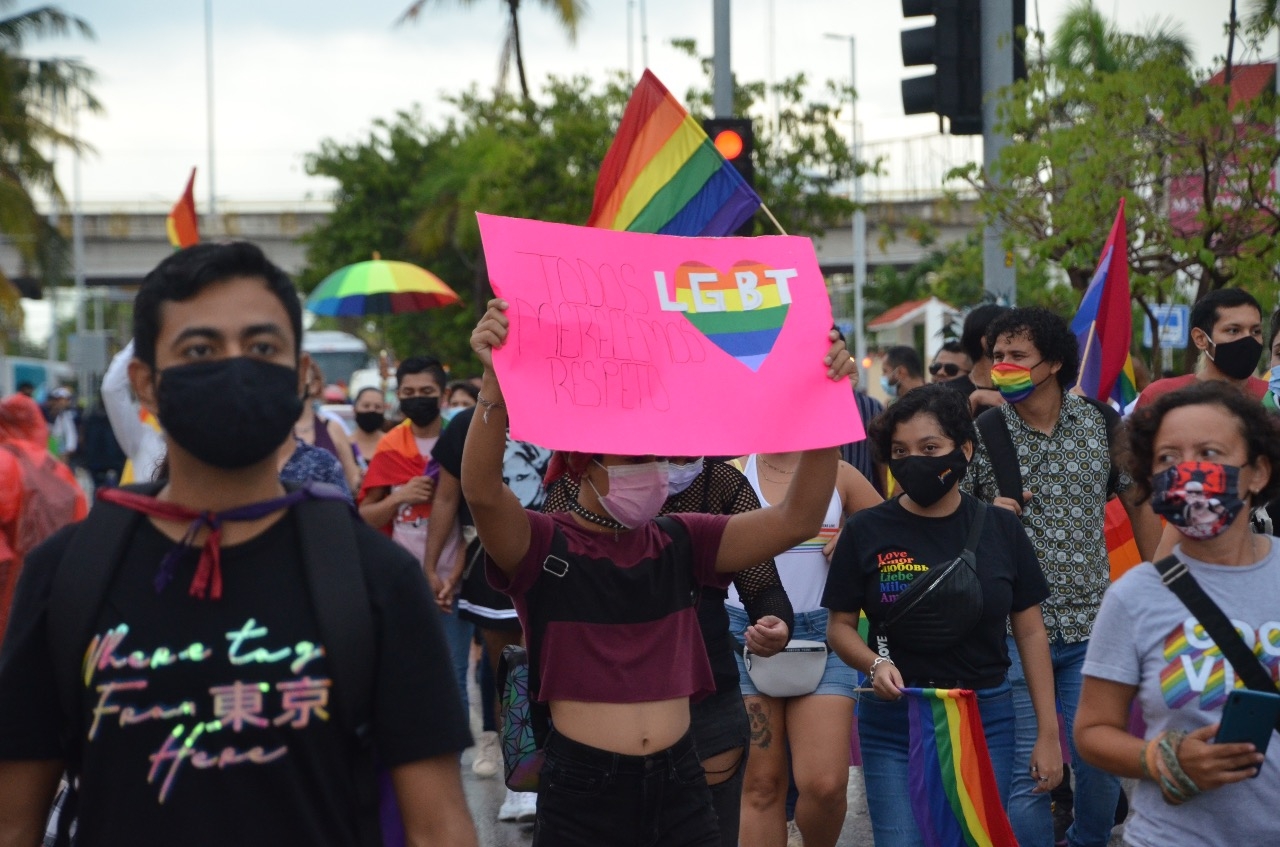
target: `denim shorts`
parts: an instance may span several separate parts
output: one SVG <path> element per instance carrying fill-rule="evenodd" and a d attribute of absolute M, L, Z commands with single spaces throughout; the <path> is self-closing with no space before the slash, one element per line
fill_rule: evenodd
<path fill-rule="evenodd" d="M 856 672 L 842 661 L 833 650 L 828 649 L 826 667 L 818 686 L 812 693 L 818 695 L 837 695 L 856 699 L 855 690 L 858 685 Z M 744 634 L 750 622 L 744 610 L 726 604 L 730 625 L 730 630 L 738 645 L 735 655 L 739 670 L 739 679 L 742 696 L 763 696 L 755 687 L 747 672 L 742 652 L 745 645 Z M 792 639 L 826 642 L 828 613 L 825 608 L 808 612 L 796 612 Z"/>

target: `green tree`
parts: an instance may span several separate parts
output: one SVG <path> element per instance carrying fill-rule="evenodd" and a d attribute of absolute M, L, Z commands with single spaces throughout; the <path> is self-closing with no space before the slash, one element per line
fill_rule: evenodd
<path fill-rule="evenodd" d="M 1171 21 L 1156 22 L 1141 33 L 1126 33 L 1105 18 L 1091 0 L 1077 0 L 1067 10 L 1052 37 L 1052 47 L 1046 61 L 1051 69 L 1061 71 L 1077 70 L 1102 74 L 1134 69 L 1153 59 L 1166 59 L 1189 67 L 1192 57 L 1190 44 L 1180 27 Z"/>
<path fill-rule="evenodd" d="M 1003 185 L 988 183 L 975 164 L 958 174 L 981 195 L 980 206 L 987 218 L 1004 222 L 1009 246 L 1032 259 L 1059 267 L 1075 290 L 1082 291 L 1090 280 L 1121 197 L 1126 199 L 1129 265 L 1134 302 L 1151 320 L 1150 304 L 1172 301 L 1176 290 L 1191 288 L 1194 300 L 1223 285 L 1246 286 L 1263 300 L 1274 299 L 1278 281 L 1275 271 L 1280 215 L 1269 181 L 1280 152 L 1274 131 L 1278 108 L 1272 95 L 1232 103 L 1227 86 L 1210 86 L 1191 72 L 1179 50 L 1134 50 L 1105 72 L 1046 64 L 1004 92 L 999 108 L 999 123 L 1015 139 L 995 164 Z M 1142 45 L 1135 35 L 1128 43 Z"/>
<path fill-rule="evenodd" d="M 530 99 L 530 90 L 526 75 L 519 21 L 520 0 L 501 0 L 508 18 L 508 34 L 501 53 L 500 64 L 499 85 L 505 80 L 509 59 L 514 54 L 522 96 L 526 100 Z M 577 27 L 586 15 L 588 6 L 584 0 L 539 0 L 539 4 L 554 14 L 572 42 L 576 41 Z M 397 21 L 397 25 L 418 20 L 429 0 L 415 0 L 402 14 Z M 460 5 L 473 6 L 476 0 L 456 0 Z"/>
<path fill-rule="evenodd" d="M 62 198 L 48 151 L 55 146 L 84 147 L 62 128 L 73 104 L 93 110 L 101 109 L 89 89 L 95 75 L 76 59 L 31 57 L 26 51 L 31 40 L 66 35 L 73 32 L 85 37 L 93 37 L 88 23 L 51 5 L 0 16 L 0 231 L 12 242 L 29 274 L 49 284 L 67 273 L 65 240 L 36 208 L 36 196 L 52 197 L 58 203 Z M 17 345 L 22 326 L 16 288 L 0 273 L 0 326 L 7 349 Z M 9 12 L 14 0 L 0 0 L 0 13 Z"/>

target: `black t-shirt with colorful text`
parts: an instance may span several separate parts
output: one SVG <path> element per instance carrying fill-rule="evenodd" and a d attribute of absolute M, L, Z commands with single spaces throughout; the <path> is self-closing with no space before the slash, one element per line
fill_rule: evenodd
<path fill-rule="evenodd" d="M 879 653 L 884 637 L 880 626 L 892 605 L 912 581 L 933 567 L 947 564 L 962 553 L 979 504 L 966 493 L 957 511 L 943 518 L 927 518 L 910 513 L 895 499 L 861 511 L 847 521 L 834 553 L 823 597 L 823 606 L 834 611 L 865 612 L 870 624 L 870 646 Z M 1050 594 L 1032 545 L 1016 516 L 1002 508 L 988 507 L 975 558 L 983 596 L 983 615 L 974 631 L 953 648 L 940 652 L 913 652 L 910 643 L 887 642 L 890 656 L 907 682 L 931 679 L 973 681 L 1004 675 L 1009 665 L 1005 633 L 1009 615 L 1040 603 Z"/>
<path fill-rule="evenodd" d="M 217 601 L 191 598 L 187 593 L 197 559 L 193 550 L 179 561 L 172 581 L 158 593 L 155 581 L 159 564 L 174 544 L 142 520 L 102 604 L 84 666 L 80 751 L 83 757 L 77 845 L 354 845 L 359 809 L 354 738 L 335 713 L 334 683 L 309 595 L 294 516 L 288 514 L 257 537 L 222 550 L 223 597 Z M 471 743 L 436 610 L 420 568 L 402 549 L 362 524 L 357 524 L 357 545 L 375 622 L 376 646 L 372 721 L 377 759 L 387 768 L 461 750 Z M 28 556 L 0 663 L 0 759 L 64 759 L 63 725 L 48 637 L 46 611 L 53 574 L 71 538 L 68 528 Z"/>

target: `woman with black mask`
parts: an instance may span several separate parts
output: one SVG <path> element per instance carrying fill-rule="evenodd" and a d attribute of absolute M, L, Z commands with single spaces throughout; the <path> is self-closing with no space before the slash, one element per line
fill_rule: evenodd
<path fill-rule="evenodd" d="M 857 711 L 868 804 L 877 847 L 904 847 L 923 843 L 909 804 L 907 761 L 909 744 L 907 704 L 901 700 L 901 688 L 972 688 L 977 696 L 992 767 L 1002 802 L 1007 802 L 1014 752 L 1014 716 L 1005 633 L 1009 623 L 1023 661 L 1040 731 L 1031 762 L 1042 792 L 1059 782 L 1062 768 L 1048 641 L 1039 606 L 1050 594 L 1034 551 L 1019 521 L 1010 511 L 987 506 L 958 490 L 973 452 L 976 434 L 963 395 L 944 385 L 928 385 L 910 392 L 870 424 L 868 438 L 899 484 L 899 497 L 858 513 L 847 522 L 834 554 L 822 603 L 831 611 L 828 643 L 847 664 L 868 674 L 873 693 L 862 695 Z M 946 577 L 936 581 L 929 597 L 911 606 L 923 584 L 908 595 L 912 583 L 956 561 L 964 550 L 973 552 Z M 935 610 L 946 625 L 926 632 L 904 613 L 910 607 L 917 614 L 942 597 Z M 869 618 L 870 646 L 858 633 L 859 612 Z"/>
<path fill-rule="evenodd" d="M 384 434 L 384 428 L 386 421 L 386 403 L 381 390 L 375 387 L 366 387 L 358 392 L 353 401 L 353 410 L 356 428 L 351 440 L 355 447 L 356 459 L 362 474 L 367 470 L 368 464 Z"/>

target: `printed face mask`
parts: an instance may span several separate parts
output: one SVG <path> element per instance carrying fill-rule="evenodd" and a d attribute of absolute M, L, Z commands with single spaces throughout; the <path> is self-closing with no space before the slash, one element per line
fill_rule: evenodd
<path fill-rule="evenodd" d="M 642 464 L 625 464 L 606 467 L 598 462 L 596 464 L 605 469 L 609 479 L 609 492 L 602 496 L 588 477 L 587 481 L 596 493 L 601 505 L 611 517 L 629 529 L 633 529 L 646 523 L 658 515 L 668 495 L 668 464 L 664 461 L 655 461 Z"/>
<path fill-rule="evenodd" d="M 966 471 L 968 462 L 962 450 L 956 449 L 947 454 L 934 456 L 908 456 L 889 460 L 889 467 L 893 477 L 912 501 L 926 508 L 937 502 L 959 483 Z"/>
<path fill-rule="evenodd" d="M 1243 380 L 1252 375 L 1256 369 L 1264 348 L 1258 339 L 1249 336 L 1231 342 L 1218 344 L 1213 342 L 1213 352 L 1209 357 L 1223 374 L 1234 380 Z"/>
<path fill-rule="evenodd" d="M 668 496 L 674 496 L 685 491 L 702 472 L 705 464 L 704 456 L 682 466 L 673 464 L 668 464 Z"/>
<path fill-rule="evenodd" d="M 363 431 L 367 433 L 372 433 L 378 431 L 383 425 L 385 421 L 385 416 L 383 412 L 373 411 L 363 411 L 361 412 L 356 412 L 354 416 L 357 426 Z"/>
<path fill-rule="evenodd" d="M 1032 368 L 1039 364 L 1027 367 L 1008 362 L 1003 362 L 992 366 L 991 375 L 992 382 L 1006 402 L 1015 404 L 1024 400 L 1031 395 L 1036 387 L 1036 383 L 1032 380 Z"/>
<path fill-rule="evenodd" d="M 1226 530 L 1234 521 L 1245 505 L 1239 495 L 1239 468 L 1212 462 L 1182 462 L 1152 477 L 1152 510 L 1167 520 L 1188 538 L 1199 540 L 1214 538 Z"/>
<path fill-rule="evenodd" d="M 180 447 L 205 464 L 229 470 L 251 466 L 271 456 L 284 442 L 303 409 L 303 401 L 298 395 L 298 375 L 295 369 L 245 356 L 169 367 L 160 372 L 157 390 L 158 415 L 162 428 Z"/>
<path fill-rule="evenodd" d="M 416 426 L 427 427 L 440 416 L 439 397 L 428 397 L 416 396 L 400 399 L 400 408 L 408 419 Z"/>

